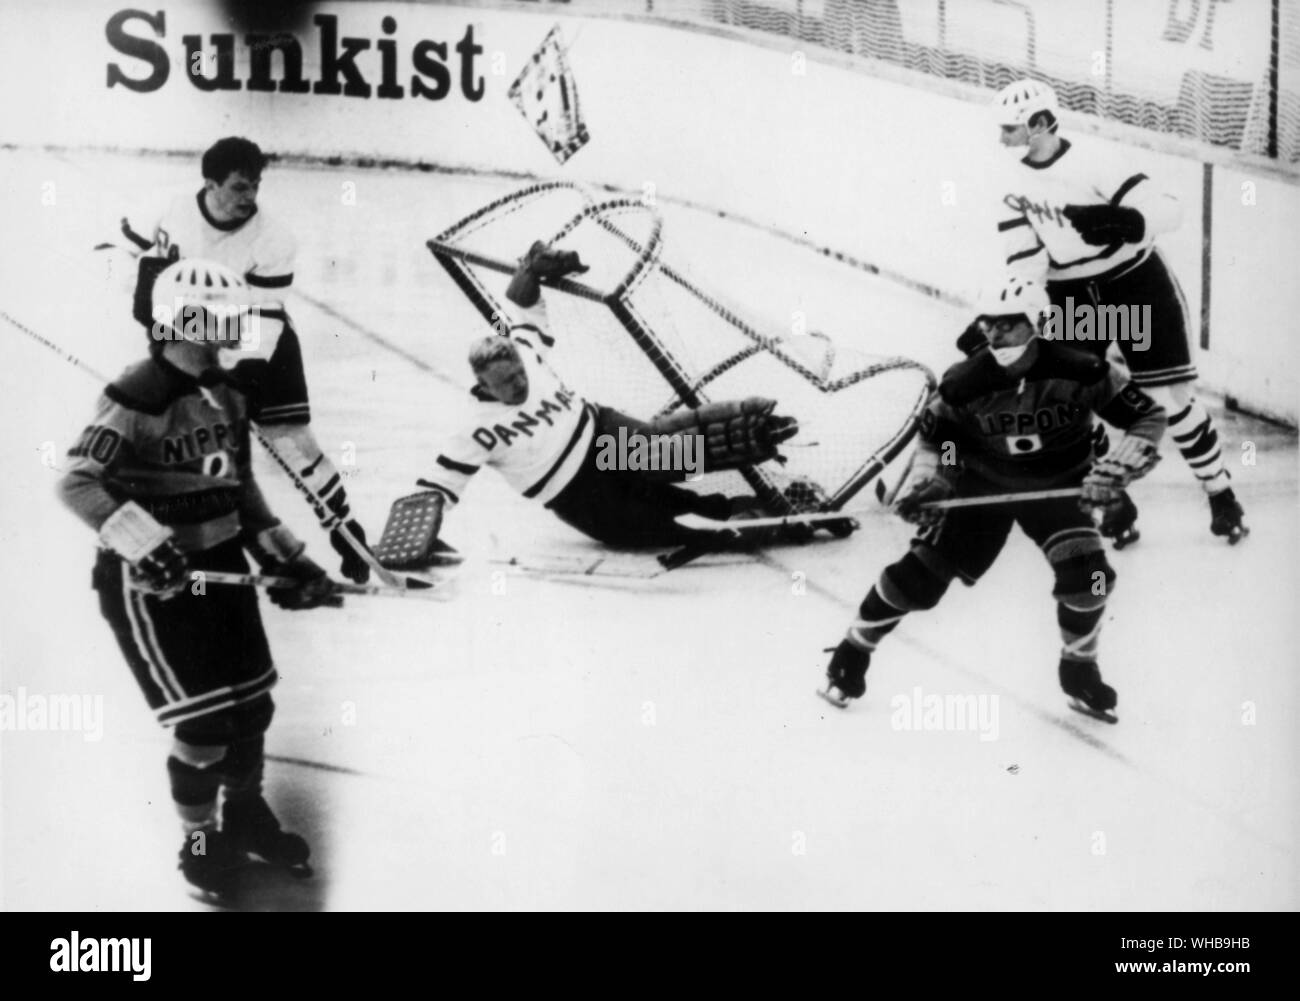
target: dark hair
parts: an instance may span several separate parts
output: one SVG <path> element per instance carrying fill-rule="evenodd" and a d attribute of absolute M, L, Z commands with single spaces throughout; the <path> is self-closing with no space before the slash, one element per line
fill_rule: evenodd
<path fill-rule="evenodd" d="M 203 154 L 201 165 L 203 178 L 220 184 L 224 183 L 231 173 L 237 171 L 252 179 L 259 178 L 269 159 L 254 142 L 241 137 L 227 137 L 217 141 Z"/>
<path fill-rule="evenodd" d="M 1053 114 L 1048 111 L 1039 111 L 1030 116 L 1027 124 L 1031 127 L 1041 124 L 1047 127 L 1049 132 L 1055 133 L 1059 123 Z"/>

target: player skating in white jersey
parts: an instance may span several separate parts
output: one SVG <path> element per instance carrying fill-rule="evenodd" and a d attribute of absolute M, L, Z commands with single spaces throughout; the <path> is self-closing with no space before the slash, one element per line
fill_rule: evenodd
<path fill-rule="evenodd" d="M 1004 148 L 1022 155 L 1003 189 L 998 227 L 1005 240 L 1008 267 L 1019 275 L 1045 281 L 1052 303 L 1065 318 L 1082 306 L 1090 308 L 1092 340 L 1073 340 L 1068 346 L 1104 354 L 1109 344 L 1098 317 L 1149 306 L 1150 327 L 1144 339 L 1119 336 L 1116 342 L 1136 385 L 1153 397 L 1169 414 L 1169 433 L 1209 498 L 1212 532 L 1236 544 L 1246 533 L 1242 509 L 1233 492 L 1213 419 L 1193 393 L 1197 372 L 1191 356 L 1185 299 L 1154 240 L 1180 225 L 1179 203 L 1126 161 L 1108 159 L 1093 149 L 1084 154 L 1058 133 L 1059 106 L 1050 86 L 1033 80 L 1019 80 L 1000 91 L 993 102 Z M 1120 546 L 1136 539 L 1136 508 L 1126 494 L 1122 505 L 1100 528 Z"/>
<path fill-rule="evenodd" d="M 202 157 L 203 188 L 176 193 L 154 214 L 123 218 L 121 230 L 140 257 L 134 308 L 135 319 L 152 327 L 151 292 L 154 279 L 169 263 L 184 258 L 200 258 L 221 263 L 244 277 L 261 312 L 257 340 L 235 352 L 223 352 L 223 362 L 248 396 L 251 418 L 260 425 L 279 453 L 321 501 L 316 513 L 342 560 L 342 574 L 363 584 L 369 577 L 369 566 L 340 530 L 342 526 L 364 547 L 366 535 L 352 516 L 339 472 L 321 450 L 309 425 L 310 411 L 299 339 L 285 309 L 285 298 L 292 284 L 296 246 L 291 231 L 257 206 L 258 188 L 267 159 L 258 146 L 245 138 L 221 138 Z"/>
<path fill-rule="evenodd" d="M 597 541 L 614 546 L 671 546 L 712 541 L 711 533 L 682 527 L 674 519 L 681 514 L 697 514 L 724 521 L 743 504 L 757 505 L 756 498 L 732 499 L 721 493 L 703 494 L 676 485 L 690 470 L 611 468 L 599 461 L 603 441 L 638 434 L 663 438 L 698 436 L 703 473 L 755 464 L 775 457 L 777 445 L 797 432 L 795 421 L 774 415 L 775 401 L 758 399 L 713 403 L 650 424 L 587 400 L 566 385 L 545 360 L 554 340 L 550 332 L 538 280 L 586 270 L 573 252 L 553 251 L 537 243 L 515 274 L 508 296 L 522 310 L 522 318 L 503 335 L 487 336 L 473 345 L 468 359 L 476 377 L 470 409 L 460 429 L 447 436 L 428 475 L 417 482 L 429 492 L 399 500 L 375 553 L 391 569 L 412 570 L 440 559 L 435 544 L 443 510 L 459 503 L 472 476 L 483 466 L 493 466 L 522 495 L 541 503 L 569 525 Z M 422 540 L 414 543 L 401 525 L 421 524 Z"/>

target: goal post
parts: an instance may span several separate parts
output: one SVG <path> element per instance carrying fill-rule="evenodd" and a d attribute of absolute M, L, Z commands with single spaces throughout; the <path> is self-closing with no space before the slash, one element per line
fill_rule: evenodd
<path fill-rule="evenodd" d="M 667 259 L 663 220 L 653 207 L 631 198 L 597 199 L 570 182 L 544 182 L 523 188 L 484 206 L 426 242 L 436 260 L 492 329 L 505 333 L 514 313 L 503 293 L 519 257 L 536 239 L 578 252 L 590 271 L 581 277 L 545 281 L 547 309 L 556 343 L 547 359 L 564 381 L 586 399 L 650 421 L 710 401 L 762 396 L 778 400 L 777 411 L 797 418 L 801 432 L 783 448 L 783 461 L 706 476 L 699 488 L 734 494 L 754 493 L 772 510 L 784 513 L 840 509 L 910 443 L 934 384 L 933 373 L 914 360 L 846 345 L 821 334 L 781 334 L 765 331 Z"/>

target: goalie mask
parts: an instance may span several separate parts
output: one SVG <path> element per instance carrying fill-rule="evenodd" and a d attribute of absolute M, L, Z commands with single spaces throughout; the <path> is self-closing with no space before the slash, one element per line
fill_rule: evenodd
<path fill-rule="evenodd" d="M 244 278 L 231 269 L 217 262 L 200 259 L 188 259 L 171 264 L 158 275 L 152 290 L 151 305 L 153 321 L 151 333 L 156 341 L 179 340 L 208 344 L 217 348 L 237 348 L 245 341 L 255 319 L 255 311 L 251 305 L 252 293 Z"/>

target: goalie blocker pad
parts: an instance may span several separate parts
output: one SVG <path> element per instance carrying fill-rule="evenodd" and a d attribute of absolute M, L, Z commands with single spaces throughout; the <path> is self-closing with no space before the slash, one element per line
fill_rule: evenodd
<path fill-rule="evenodd" d="M 403 497 L 393 503 L 382 534 L 373 551 L 380 565 L 389 570 L 417 570 L 448 561 L 447 554 L 452 551 L 437 538 L 441 527 L 445 497 L 440 491 L 429 490 Z"/>
<path fill-rule="evenodd" d="M 698 435 L 704 438 L 704 472 L 712 472 L 757 464 L 772 459 L 781 459 L 777 446 L 798 433 L 798 423 L 794 418 L 775 414 L 776 401 L 760 397 L 750 397 L 742 400 L 707 403 L 697 408 L 654 421 L 648 426 L 652 434 L 667 434 Z"/>

